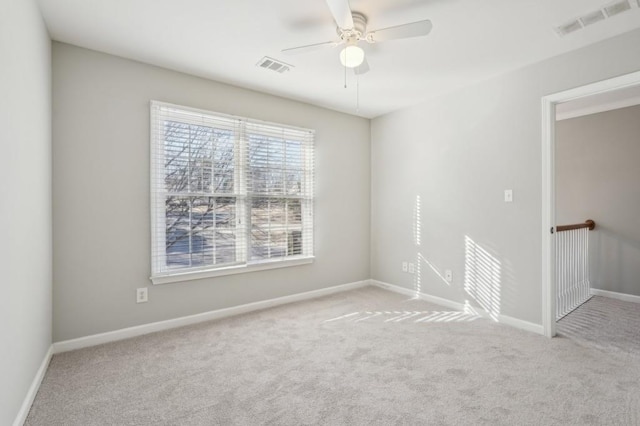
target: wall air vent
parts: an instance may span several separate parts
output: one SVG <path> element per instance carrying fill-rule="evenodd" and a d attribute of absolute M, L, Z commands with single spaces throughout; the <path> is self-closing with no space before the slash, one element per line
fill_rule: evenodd
<path fill-rule="evenodd" d="M 616 15 L 627 11 L 631 9 L 631 6 L 628 0 L 624 0 L 622 1 L 618 1 L 614 3 L 608 5 L 604 7 L 604 9 L 608 17 L 611 17 Z"/>
<path fill-rule="evenodd" d="M 598 11 L 590 13 L 581 17 L 580 20 L 583 26 L 588 26 L 596 23 L 605 19 L 606 19 L 606 15 L 604 14 L 602 10 L 598 10 Z"/>
<path fill-rule="evenodd" d="M 283 73 L 290 70 L 293 66 L 277 60 L 273 58 L 265 56 L 255 65 L 257 66 L 266 69 L 274 71 L 279 73 Z"/>

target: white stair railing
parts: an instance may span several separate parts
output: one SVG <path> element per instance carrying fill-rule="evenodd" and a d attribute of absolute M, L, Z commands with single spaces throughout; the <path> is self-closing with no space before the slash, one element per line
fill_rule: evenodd
<path fill-rule="evenodd" d="M 588 235 L 589 231 L 595 228 L 595 222 L 589 220 L 582 224 L 557 226 L 556 249 L 556 320 L 560 319 L 591 298 L 590 285 Z"/>

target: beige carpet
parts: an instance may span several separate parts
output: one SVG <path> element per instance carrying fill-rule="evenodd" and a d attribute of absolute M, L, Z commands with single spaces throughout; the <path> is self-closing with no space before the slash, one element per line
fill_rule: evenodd
<path fill-rule="evenodd" d="M 27 425 L 302 425 L 306 424 L 351 425 L 588 425 L 640 425 L 640 358 L 630 353 L 604 350 L 565 338 L 549 339 L 382 290 L 371 287 L 209 323 L 178 329 L 54 356 L 27 420 Z"/>
<path fill-rule="evenodd" d="M 608 351 L 619 351 L 631 354 L 640 354 L 640 304 L 598 296 L 594 297 L 560 320 L 557 325 L 557 333 L 562 336 L 568 337 L 583 344 L 598 347 Z"/>

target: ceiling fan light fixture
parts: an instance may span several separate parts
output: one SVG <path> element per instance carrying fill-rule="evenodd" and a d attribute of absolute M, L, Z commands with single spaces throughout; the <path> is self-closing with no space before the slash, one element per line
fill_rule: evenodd
<path fill-rule="evenodd" d="M 355 68 L 359 66 L 363 63 L 365 54 L 363 49 L 356 45 L 347 45 L 340 53 L 340 60 L 343 66 L 350 68 Z"/>

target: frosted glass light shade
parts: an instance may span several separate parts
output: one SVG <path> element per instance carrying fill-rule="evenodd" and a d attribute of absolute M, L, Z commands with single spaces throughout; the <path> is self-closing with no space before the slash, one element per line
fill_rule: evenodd
<path fill-rule="evenodd" d="M 362 64 L 364 60 L 364 53 L 363 49 L 355 45 L 348 45 L 341 51 L 340 56 L 340 60 L 343 66 L 350 68 L 355 68 Z"/>

